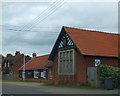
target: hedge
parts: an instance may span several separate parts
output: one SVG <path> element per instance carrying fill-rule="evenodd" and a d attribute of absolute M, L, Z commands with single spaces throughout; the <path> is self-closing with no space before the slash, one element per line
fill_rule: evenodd
<path fill-rule="evenodd" d="M 104 82 L 107 77 L 111 77 L 113 82 L 113 86 L 117 88 L 120 87 L 120 68 L 116 68 L 111 66 L 109 66 L 105 64 L 99 64 L 101 65 L 97 66 L 97 70 L 98 78 L 101 82 L 103 85 L 104 83 Z"/>

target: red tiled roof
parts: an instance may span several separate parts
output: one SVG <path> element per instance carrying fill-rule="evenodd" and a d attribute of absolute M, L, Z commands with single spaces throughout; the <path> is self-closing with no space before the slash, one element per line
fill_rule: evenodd
<path fill-rule="evenodd" d="M 75 28 L 65 27 L 64 28 L 67 33 L 71 38 L 80 51 L 83 55 L 89 55 L 100 56 L 104 56 L 117 57 L 118 55 L 118 34 L 107 33 L 103 32 L 92 31 L 79 29 Z"/>
<path fill-rule="evenodd" d="M 49 61 L 46 65 L 45 67 L 49 68 L 53 66 L 53 62 L 51 61 Z"/>
<path fill-rule="evenodd" d="M 48 59 L 49 55 L 45 55 L 43 56 L 38 56 L 33 58 L 29 61 L 27 62 L 25 66 L 25 70 L 34 70 L 41 69 L 45 69 L 46 64 L 48 64 L 49 60 Z M 23 65 L 22 67 L 18 70 L 23 70 Z"/>

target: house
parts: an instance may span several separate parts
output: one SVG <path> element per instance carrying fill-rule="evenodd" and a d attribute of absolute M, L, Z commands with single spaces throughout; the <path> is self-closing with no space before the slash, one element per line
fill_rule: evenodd
<path fill-rule="evenodd" d="M 41 81 L 47 81 L 50 76 L 48 73 L 49 73 L 48 68 L 50 63 L 51 64 L 53 63 L 48 60 L 49 55 L 38 56 L 37 57 L 35 53 L 33 53 L 33 58 L 29 61 L 23 66 L 19 69 L 19 76 L 20 78 L 24 78 L 26 80 Z"/>
<path fill-rule="evenodd" d="M 13 63 L 14 64 L 13 69 L 13 73 L 15 78 L 19 78 L 19 73 L 18 69 L 22 66 L 23 66 L 23 64 L 28 62 L 30 59 L 31 58 L 29 58 L 23 54 L 20 53 L 20 51 L 16 51 Z"/>
<path fill-rule="evenodd" d="M 18 69 L 25 63 L 23 62 L 27 62 L 31 59 L 30 58 L 29 56 L 25 56 L 25 55 L 20 53 L 20 51 L 16 51 L 15 56 L 11 55 L 13 54 L 8 54 L 6 55 L 8 56 L 4 57 L 2 65 L 3 77 L 3 79 L 9 79 L 9 78 L 13 79 L 14 77 L 14 79 L 19 77 L 19 73 Z"/>
<path fill-rule="evenodd" d="M 6 57 L 5 56 L 3 60 L 2 58 L 2 66 L 3 74 L 7 74 L 12 73 L 13 64 L 14 58 L 15 57 L 11 54 L 7 54 Z"/>
<path fill-rule="evenodd" d="M 4 56 L 0 54 L 0 74 L 2 71 L 2 65 L 4 58 Z"/>
<path fill-rule="evenodd" d="M 88 77 L 89 77 L 94 76 L 94 72 L 89 74 L 91 75 L 89 76 L 88 76 L 90 71 L 89 72 L 89 68 L 95 68 L 97 65 L 102 64 L 106 64 L 112 66 L 117 67 L 118 49 L 118 34 L 108 33 L 103 32 L 86 30 L 69 27 L 66 27 L 64 26 L 61 31 L 51 52 L 49 58 L 53 63 L 52 69 L 53 73 L 53 82 L 57 83 L 60 82 L 64 82 L 77 84 L 79 85 L 88 82 Z M 94 80 L 94 79 L 95 78 L 91 79 Z"/>
<path fill-rule="evenodd" d="M 2 69 L 2 65 L 4 58 L 4 56 L 0 54 L 0 66 Z"/>

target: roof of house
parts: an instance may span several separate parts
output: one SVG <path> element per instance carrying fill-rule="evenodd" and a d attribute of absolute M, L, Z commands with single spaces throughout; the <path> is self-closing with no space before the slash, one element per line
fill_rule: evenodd
<path fill-rule="evenodd" d="M 48 59 L 49 55 L 42 55 L 44 56 L 40 56 L 34 57 L 29 61 L 25 64 L 25 70 L 34 70 L 41 69 L 45 69 L 47 64 L 48 64 L 49 60 Z M 23 66 L 18 70 L 23 70 L 24 68 L 24 66 Z"/>
<path fill-rule="evenodd" d="M 75 46 L 80 50 L 81 54 L 86 55 L 95 56 L 99 56 L 114 57 L 118 57 L 118 34 L 109 33 L 97 31 L 88 30 L 80 29 L 69 27 L 63 26 L 63 27 L 61 31 L 55 44 L 53 48 L 49 57 L 49 61 L 50 60 L 54 57 L 54 54 L 57 48 L 57 44 L 59 41 L 61 36 L 60 35 L 62 35 L 62 32 L 66 32 L 70 38 L 71 38 L 74 43 Z"/>
<path fill-rule="evenodd" d="M 85 55 L 103 56 L 108 56 L 117 57 L 118 55 L 118 34 L 108 33 L 96 31 L 84 30 L 75 28 L 65 27 L 64 28 L 67 33 L 71 38 L 75 44 L 79 49 L 82 54 Z"/>

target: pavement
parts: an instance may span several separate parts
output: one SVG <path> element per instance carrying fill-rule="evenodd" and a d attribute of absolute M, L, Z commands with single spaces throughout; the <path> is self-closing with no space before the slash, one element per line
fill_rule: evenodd
<path fill-rule="evenodd" d="M 87 89 L 73 88 L 60 87 L 50 86 L 46 86 L 42 85 L 45 83 L 28 82 L 5 82 L 1 83 L 0 84 L 2 84 L 2 93 L 5 94 L 118 94 L 118 90 L 117 89 L 115 90 L 109 90 L 95 89 L 96 90 L 91 89 Z"/>

